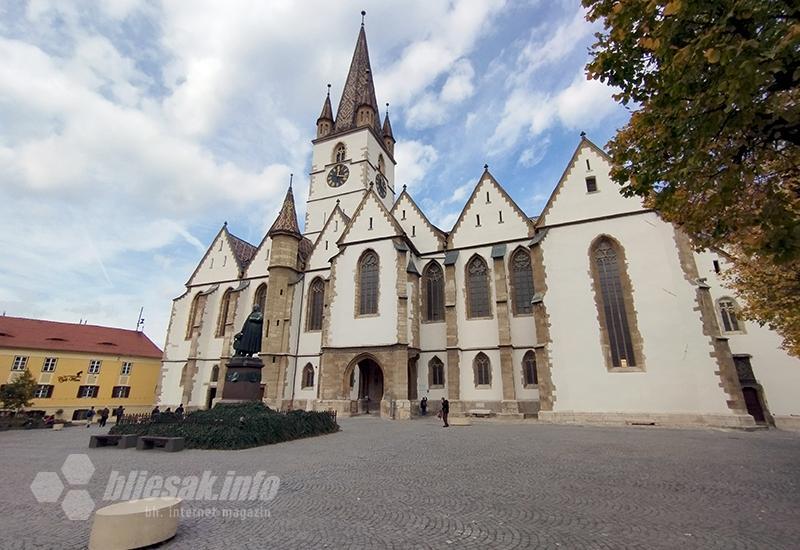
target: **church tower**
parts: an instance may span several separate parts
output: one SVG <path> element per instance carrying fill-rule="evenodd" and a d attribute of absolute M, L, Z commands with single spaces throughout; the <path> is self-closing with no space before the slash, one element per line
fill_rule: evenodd
<path fill-rule="evenodd" d="M 338 203 L 345 215 L 351 215 L 367 191 L 373 187 L 386 208 L 390 210 L 395 198 L 394 168 L 396 164 L 394 158 L 394 137 L 387 117 L 381 125 L 380 114 L 376 97 L 362 12 L 362 22 L 348 73 L 334 118 L 330 97 L 330 86 L 317 122 L 316 139 L 312 141 L 313 147 L 309 194 L 306 211 L 305 235 L 314 242 Z"/>

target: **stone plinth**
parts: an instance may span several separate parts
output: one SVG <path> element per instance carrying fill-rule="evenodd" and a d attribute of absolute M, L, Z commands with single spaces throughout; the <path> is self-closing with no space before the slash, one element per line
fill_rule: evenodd
<path fill-rule="evenodd" d="M 250 357 L 234 356 L 227 364 L 227 369 L 221 402 L 234 402 L 257 401 L 261 401 L 261 393 L 260 389 L 261 381 L 261 375 L 264 365 L 261 359 L 257 357 Z"/>

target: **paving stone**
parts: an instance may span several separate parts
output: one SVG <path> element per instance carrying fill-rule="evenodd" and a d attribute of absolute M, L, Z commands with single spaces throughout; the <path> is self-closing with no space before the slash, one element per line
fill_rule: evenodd
<path fill-rule="evenodd" d="M 70 490 L 86 489 L 98 507 L 112 503 L 102 499 L 111 472 L 147 471 L 149 475 L 201 475 L 205 469 L 222 478 L 229 471 L 250 476 L 261 470 L 281 478 L 276 499 L 263 505 L 251 502 L 185 502 L 184 509 L 195 512 L 212 507 L 240 510 L 262 508 L 265 518 L 189 517 L 181 519 L 178 535 L 162 548 L 198 550 L 209 548 L 647 548 L 796 548 L 800 535 L 800 435 L 773 430 L 756 432 L 622 427 L 590 427 L 547 425 L 531 422 L 479 422 L 468 428 L 443 429 L 435 418 L 396 422 L 372 418 L 341 419 L 341 433 L 253 449 L 227 452 L 191 450 L 170 454 L 108 448 L 88 449 L 86 430 L 0 432 L 0 459 L 7 466 L 0 480 L 0 529 L 5 549 L 83 548 L 87 545 L 91 521 L 71 521 L 62 513 L 62 502 Z M 65 489 L 56 503 L 38 502 L 30 486 L 39 472 L 59 472 Z M 68 455 L 87 454 L 95 468 L 87 484 L 74 485 L 60 473 Z"/>

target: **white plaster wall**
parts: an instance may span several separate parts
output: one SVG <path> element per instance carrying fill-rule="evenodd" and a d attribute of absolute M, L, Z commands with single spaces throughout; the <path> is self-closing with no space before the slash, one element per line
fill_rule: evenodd
<path fill-rule="evenodd" d="M 703 335 L 699 312 L 695 311 L 695 288 L 684 279 L 675 245 L 673 228 L 651 213 L 552 229 L 542 243 L 548 288 L 545 301 L 550 318 L 552 374 L 556 394 L 555 411 L 676 413 L 683 412 L 729 414 L 715 363 L 709 355 L 712 349 L 709 339 Z M 639 329 L 643 337 L 646 372 L 608 373 L 601 351 L 598 316 L 590 281 L 588 252 L 591 242 L 601 234 L 607 234 L 618 240 L 625 250 Z"/>
<path fill-rule="evenodd" d="M 222 231 L 217 237 L 212 244 L 207 255 L 202 261 L 196 272 L 189 283 L 193 286 L 212 283 L 217 281 L 234 280 L 238 278 L 239 272 L 239 268 L 229 244 Z"/>
<path fill-rule="evenodd" d="M 456 308 L 459 346 L 463 348 L 468 347 L 495 347 L 499 344 L 498 333 L 496 298 L 493 263 L 491 256 L 491 247 L 479 247 L 460 251 L 455 267 L 456 295 Z M 470 259 L 476 254 L 480 255 L 487 264 L 489 269 L 490 289 L 490 302 L 492 313 L 492 319 L 468 319 L 466 313 L 467 290 L 465 276 L 465 268 Z"/>
<path fill-rule="evenodd" d="M 182 395 L 182 390 L 180 383 L 181 372 L 186 361 L 179 362 L 162 362 L 161 373 L 161 390 L 157 402 L 159 406 L 180 402 Z"/>
<path fill-rule="evenodd" d="M 207 403 L 207 399 L 212 370 L 215 365 L 220 365 L 220 376 L 222 368 L 218 359 L 216 360 L 197 361 L 197 372 L 194 379 L 194 383 L 192 389 L 191 398 L 189 403 L 184 403 L 184 408 L 188 405 L 204 408 Z M 175 405 L 179 404 L 182 397 L 178 396 L 178 401 L 173 403 L 173 411 Z M 218 394 L 216 397 L 220 397 Z"/>
<path fill-rule="evenodd" d="M 476 350 L 462 351 L 460 355 L 460 390 L 461 400 L 472 401 L 497 401 L 502 400 L 502 379 L 500 357 L 500 353 L 499 349 L 487 349 L 482 351 L 489 357 L 492 371 L 491 388 L 476 388 L 474 384 L 474 378 L 473 363 L 475 356 L 482 350 Z"/>
<path fill-rule="evenodd" d="M 451 236 L 452 248 L 458 248 L 483 245 L 481 244 L 527 238 L 530 229 L 527 220 L 517 213 L 507 198 L 505 198 L 488 176 L 484 176 L 479 182 L 475 199 L 463 214 L 463 218 L 460 224 L 455 229 Z M 477 225 L 477 215 L 480 215 L 480 226 Z M 502 212 L 502 223 L 498 213 Z M 490 201 L 485 200 L 488 192 Z"/>
<path fill-rule="evenodd" d="M 513 359 L 513 380 L 517 398 L 521 400 L 539 400 L 539 391 L 538 387 L 533 387 L 525 388 L 524 383 L 524 375 L 522 362 L 525 355 L 530 349 L 514 349 L 512 353 Z"/>
<path fill-rule="evenodd" d="M 423 396 L 427 396 L 429 401 L 429 407 L 433 402 L 447 396 L 447 388 L 449 382 L 447 378 L 447 366 L 448 364 L 446 351 L 422 351 L 418 360 L 418 397 L 420 400 Z M 439 358 L 442 362 L 444 366 L 445 380 L 445 384 L 443 388 L 435 388 L 431 389 L 428 384 L 429 378 L 429 362 L 434 356 Z"/>
<path fill-rule="evenodd" d="M 393 208 L 392 212 L 395 218 L 420 253 L 432 252 L 441 249 L 441 241 L 430 227 L 425 221 L 421 214 L 408 198 L 407 195 L 402 195 L 396 204 Z M 403 213 L 405 213 L 405 219 L 403 219 Z"/>
<path fill-rule="evenodd" d="M 295 390 L 294 400 L 312 400 L 316 399 L 319 373 L 319 357 L 299 357 L 297 360 L 297 366 L 294 378 Z M 314 385 L 307 388 L 302 388 L 302 379 L 304 367 L 310 363 L 314 369 Z"/>
<path fill-rule="evenodd" d="M 761 384 L 768 409 L 774 415 L 800 415 L 800 359 L 791 356 L 781 349 L 781 339 L 778 334 L 768 328 L 739 318 L 739 325 L 745 330 L 738 333 L 727 333 L 732 354 L 751 355 L 750 361 L 757 381 Z M 712 261 L 717 260 L 724 271 L 726 264 L 724 259 L 711 252 L 696 253 L 696 260 L 700 276 L 706 279 L 715 302 L 721 297 L 731 297 L 741 304 L 735 293 L 724 285 L 721 277 L 715 273 Z M 723 328 L 717 307 L 718 325 Z"/>
<path fill-rule="evenodd" d="M 329 346 L 340 347 L 393 344 L 397 342 L 397 295 L 396 288 L 397 266 L 397 252 L 391 239 L 387 239 L 369 243 L 349 246 L 335 259 L 335 297 L 330 306 L 330 312 L 333 320 L 330 324 Z M 356 316 L 355 280 L 358 260 L 366 249 L 371 249 L 378 253 L 380 264 L 379 314 L 374 316 Z"/>
<path fill-rule="evenodd" d="M 268 275 L 269 258 L 271 250 L 272 239 L 268 237 L 265 237 L 251 262 L 248 266 L 245 273 L 245 278 L 262 277 L 267 277 Z"/>
<path fill-rule="evenodd" d="M 332 217 L 328 222 L 323 232 L 315 237 L 315 246 L 313 251 L 307 262 L 307 270 L 329 269 L 330 265 L 330 259 L 337 254 L 339 249 L 336 243 L 341 236 L 347 223 L 344 217 L 337 212 L 334 214 L 329 214 L 329 218 Z M 356 209 L 354 205 L 351 214 Z"/>
<path fill-rule="evenodd" d="M 545 225 L 550 225 L 628 212 L 643 209 L 641 199 L 624 197 L 619 194 L 619 186 L 610 179 L 610 166 L 607 160 L 600 155 L 587 144 L 583 144 L 574 163 L 568 169 L 567 174 L 549 210 L 545 214 Z M 595 176 L 597 184 L 597 192 L 587 192 L 585 179 L 590 176 Z M 588 159 L 590 168 L 585 164 Z"/>

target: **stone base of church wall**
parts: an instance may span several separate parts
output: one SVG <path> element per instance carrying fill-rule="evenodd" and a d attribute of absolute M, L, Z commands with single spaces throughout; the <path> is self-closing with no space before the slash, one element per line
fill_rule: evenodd
<path fill-rule="evenodd" d="M 716 427 L 739 428 L 755 428 L 756 424 L 752 416 L 745 414 L 728 414 L 654 413 L 593 412 L 557 411 L 540 411 L 538 416 L 540 421 L 548 423 L 571 424 L 626 425 L 648 425 L 674 427 Z"/>
<path fill-rule="evenodd" d="M 800 416 L 790 415 L 777 415 L 773 417 L 775 423 L 775 427 L 783 430 L 800 431 Z"/>

